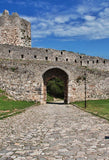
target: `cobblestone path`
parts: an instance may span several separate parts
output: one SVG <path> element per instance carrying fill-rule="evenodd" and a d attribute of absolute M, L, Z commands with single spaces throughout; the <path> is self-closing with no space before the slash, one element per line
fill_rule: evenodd
<path fill-rule="evenodd" d="M 91 114 L 84 112 L 73 106 L 69 105 L 46 104 L 46 105 L 35 106 L 28 109 L 23 113 L 20 114 L 13 117 L 7 118 L 4 120 L 0 120 L 0 160 L 109 160 L 109 139 L 105 139 L 105 136 L 109 136 L 109 123 L 107 121 L 91 115 Z"/>

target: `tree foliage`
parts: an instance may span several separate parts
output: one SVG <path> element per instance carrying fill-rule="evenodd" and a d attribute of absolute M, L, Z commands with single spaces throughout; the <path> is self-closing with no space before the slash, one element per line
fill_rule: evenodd
<path fill-rule="evenodd" d="M 58 78 L 54 78 L 50 80 L 49 79 L 47 86 L 47 93 L 52 96 L 56 98 L 64 98 L 64 82 Z"/>

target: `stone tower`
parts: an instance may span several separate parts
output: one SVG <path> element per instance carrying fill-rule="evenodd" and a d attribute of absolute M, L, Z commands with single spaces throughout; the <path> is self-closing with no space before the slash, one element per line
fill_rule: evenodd
<path fill-rule="evenodd" d="M 3 13 L 1 17 L 0 15 L 0 44 L 6 44 L 18 46 L 31 47 L 31 24 L 27 21 L 19 17 L 20 16 L 16 13 L 12 13 L 12 15 L 9 15 L 9 12 L 6 10 L 5 9 Z"/>

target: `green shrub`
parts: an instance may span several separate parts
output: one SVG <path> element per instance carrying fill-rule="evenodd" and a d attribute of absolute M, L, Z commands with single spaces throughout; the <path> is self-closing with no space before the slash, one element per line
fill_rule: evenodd
<path fill-rule="evenodd" d="M 64 82 L 58 78 L 55 78 L 51 79 L 49 82 L 48 80 L 47 88 L 47 92 L 49 96 L 59 98 L 64 98 Z"/>

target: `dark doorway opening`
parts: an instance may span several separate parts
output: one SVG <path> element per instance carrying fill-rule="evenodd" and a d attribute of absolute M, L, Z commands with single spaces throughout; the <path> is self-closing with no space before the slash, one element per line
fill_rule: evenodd
<path fill-rule="evenodd" d="M 63 99 L 63 102 L 60 103 L 68 103 L 68 75 L 64 70 L 57 68 L 53 68 L 48 70 L 43 74 L 44 88 L 43 87 L 44 98 L 44 102 L 48 103 L 47 102 L 47 94 L 53 95 L 55 98 L 55 96 L 59 98 L 60 97 L 64 98 Z M 53 90 L 53 83 L 55 87 L 57 82 L 58 86 L 57 84 L 58 91 L 60 87 L 61 91 L 61 94 L 57 92 L 53 93 L 53 91 L 51 94 L 50 87 L 52 87 Z M 51 85 L 50 84 L 51 82 Z M 60 86 L 59 85 L 60 83 Z"/>
<path fill-rule="evenodd" d="M 57 103 L 64 103 L 64 80 L 63 82 L 60 78 L 56 77 L 51 79 L 50 79 L 47 84 L 47 102 L 51 102 L 54 103 L 52 102 Z"/>

